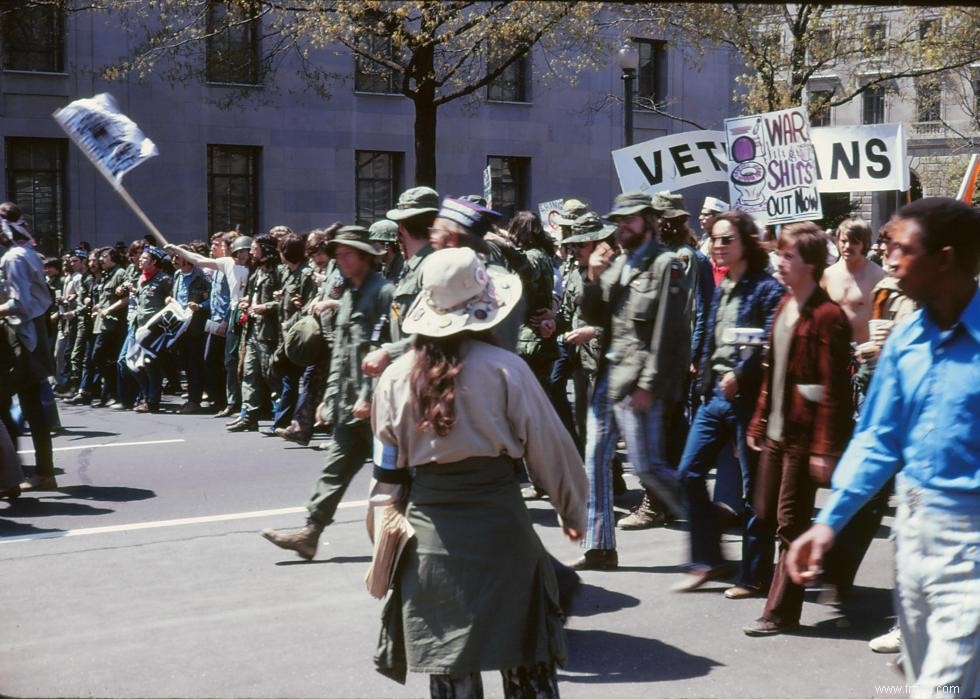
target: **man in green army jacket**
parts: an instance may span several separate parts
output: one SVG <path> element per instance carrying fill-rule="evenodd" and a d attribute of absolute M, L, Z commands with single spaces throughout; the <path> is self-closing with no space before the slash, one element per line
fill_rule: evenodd
<path fill-rule="evenodd" d="M 624 253 L 613 261 L 596 251 L 589 260 L 590 277 L 599 279 L 584 283 L 582 313 L 586 323 L 603 327 L 603 348 L 587 426 L 586 467 L 590 480 L 589 509 L 590 525 L 583 540 L 585 555 L 572 566 L 577 569 L 605 569 L 617 567 L 611 462 L 620 436 L 625 439 L 629 460 L 650 497 L 673 516 L 683 516 L 684 508 L 673 472 L 666 465 L 664 454 L 663 405 L 683 398 L 683 385 L 690 361 L 689 327 L 686 316 L 687 293 L 683 285 L 684 265 L 657 240 L 658 214 L 648 194 L 634 192 L 617 195 L 613 210 L 605 216 L 617 224 L 617 239 Z"/>
<path fill-rule="evenodd" d="M 172 291 L 172 277 L 162 269 L 162 265 L 167 258 L 167 253 L 159 247 L 146 244 L 139 258 L 139 267 L 141 272 L 133 292 L 135 296 L 135 316 L 129 332 L 134 339 L 137 330 L 148 322 L 154 315 L 165 307 L 167 298 Z M 143 399 L 134 409 L 135 412 L 143 413 L 158 412 L 160 403 L 162 382 L 162 374 L 158 360 L 154 359 L 135 374 Z"/>
<path fill-rule="evenodd" d="M 273 530 L 263 530 L 262 536 L 281 548 L 295 551 L 300 557 L 310 561 L 315 554 L 321 533 L 333 520 L 337 507 L 352 479 L 372 454 L 373 442 L 370 421 L 371 403 L 374 381 L 361 370 L 363 360 L 372 347 L 376 348 L 388 339 L 387 326 L 392 300 L 393 287 L 374 267 L 379 253 L 369 240 L 369 232 L 361 226 L 345 226 L 327 246 L 348 283 L 337 311 L 329 377 L 323 401 L 318 410 L 321 422 L 333 425 L 333 439 L 328 448 L 322 473 L 307 504 L 309 514 L 305 528 L 296 533 L 282 534 Z"/>
<path fill-rule="evenodd" d="M 429 242 L 429 231 L 439 210 L 440 203 L 439 194 L 429 187 L 413 187 L 401 194 L 396 208 L 387 212 L 386 217 L 398 224 L 398 239 L 404 261 L 398 279 L 395 283 L 389 321 L 391 340 L 368 355 L 365 359 L 363 369 L 368 376 L 379 376 L 390 363 L 401 356 L 410 346 L 413 337 L 404 335 L 400 329 L 404 314 L 412 304 L 421 289 L 420 269 L 422 262 L 433 250 Z"/>
<path fill-rule="evenodd" d="M 247 325 L 243 334 L 244 354 L 242 373 L 242 408 L 238 418 L 225 426 L 231 432 L 258 431 L 258 417 L 263 400 L 280 391 L 280 382 L 273 378 L 269 370 L 272 356 L 279 339 L 278 304 L 273 293 L 281 287 L 278 266 L 279 260 L 276 241 L 269 235 L 255 237 L 249 253 L 257 267 L 249 279 L 245 295 L 239 303 L 247 316 Z"/>

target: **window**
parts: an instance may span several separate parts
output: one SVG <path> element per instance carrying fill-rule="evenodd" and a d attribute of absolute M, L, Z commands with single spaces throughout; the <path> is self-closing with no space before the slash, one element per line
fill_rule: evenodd
<path fill-rule="evenodd" d="M 816 127 L 827 126 L 831 125 L 831 108 L 829 104 L 832 99 L 834 94 L 832 90 L 815 90 L 809 92 L 809 113 L 811 126 Z"/>
<path fill-rule="evenodd" d="M 354 90 L 360 92 L 390 94 L 399 94 L 400 90 L 397 85 L 401 80 L 399 74 L 384 66 L 359 55 L 355 54 L 355 71 Z M 363 39 L 363 50 L 370 55 L 395 59 L 391 38 L 382 36 L 368 36 Z"/>
<path fill-rule="evenodd" d="M 884 50 L 885 45 L 886 27 L 884 23 L 874 23 L 866 26 L 865 30 L 865 34 L 867 41 L 867 48 L 873 51 L 880 51 Z"/>
<path fill-rule="evenodd" d="M 974 98 L 973 115 L 974 121 L 980 123 L 980 68 L 973 68 L 971 76 Z"/>
<path fill-rule="evenodd" d="M 941 120 L 941 109 L 942 87 L 940 82 L 935 77 L 919 77 L 915 82 L 916 90 L 916 113 L 918 122 L 936 122 Z"/>
<path fill-rule="evenodd" d="M 394 207 L 401 189 L 402 153 L 377 151 L 355 151 L 355 187 L 356 205 L 355 224 L 368 226 L 385 218 L 386 212 Z"/>
<path fill-rule="evenodd" d="M 827 29 L 818 29 L 813 32 L 808 54 L 810 63 L 822 63 L 830 60 L 833 54 L 833 38 L 831 30 Z"/>
<path fill-rule="evenodd" d="M 638 39 L 633 39 L 639 51 L 639 67 L 637 77 L 637 98 L 641 99 L 650 100 L 658 104 L 666 101 L 668 76 L 667 69 L 667 43 L 663 41 L 657 41 Z"/>
<path fill-rule="evenodd" d="M 503 221 L 508 221 L 519 211 L 526 209 L 530 164 L 530 158 L 499 156 L 489 156 L 487 162 L 491 169 L 492 193 L 492 206 L 494 210 L 502 214 Z"/>
<path fill-rule="evenodd" d="M 260 148 L 248 146 L 208 145 L 208 217 L 210 234 L 220 231 L 236 230 L 246 235 L 256 235 L 258 228 L 258 179 Z"/>
<path fill-rule="evenodd" d="M 877 124 L 884 123 L 885 115 L 885 102 L 884 89 L 880 84 L 867 89 L 862 95 L 862 124 Z"/>
<path fill-rule="evenodd" d="M 492 101 L 524 102 L 528 101 L 527 97 L 528 69 L 528 60 L 526 56 L 513 62 L 496 78 L 489 84 L 487 98 Z"/>
<path fill-rule="evenodd" d="M 3 68 L 7 70 L 15 70 L 45 72 L 62 72 L 64 68 L 64 19 L 63 12 L 59 7 L 46 5 L 20 8 L 15 11 L 7 11 L 2 16 Z"/>
<path fill-rule="evenodd" d="M 941 21 L 937 18 L 928 19 L 920 21 L 919 26 L 919 40 L 935 40 L 939 37 L 939 33 L 941 28 Z"/>
<path fill-rule="evenodd" d="M 259 82 L 258 32 L 257 7 L 251 3 L 229 2 L 225 0 L 209 0 L 206 49 L 206 78 L 208 82 L 238 84 L 255 84 Z"/>
<path fill-rule="evenodd" d="M 38 241 L 43 252 L 48 255 L 59 254 L 65 239 L 65 164 L 67 156 L 67 139 L 6 138 L 6 162 L 7 198 L 17 203 L 24 214 L 32 234 Z"/>

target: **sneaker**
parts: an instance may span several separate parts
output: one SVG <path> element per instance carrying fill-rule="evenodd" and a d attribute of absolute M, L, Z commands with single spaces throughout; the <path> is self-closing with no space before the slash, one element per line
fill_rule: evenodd
<path fill-rule="evenodd" d="M 116 411 L 122 411 L 129 410 L 133 409 L 133 406 L 128 406 L 120 402 L 116 402 L 110 406 L 110 409 Z"/>
<path fill-rule="evenodd" d="M 868 645 L 873 652 L 880 653 L 899 653 L 901 649 L 901 633 L 898 627 L 893 627 L 890 631 L 869 641 Z"/>
<path fill-rule="evenodd" d="M 133 410 L 137 413 L 150 413 L 150 408 L 149 404 L 145 401 L 141 401 L 135 406 Z"/>
<path fill-rule="evenodd" d="M 546 493 L 535 485 L 533 484 L 521 489 L 521 495 L 524 500 L 535 500 L 544 499 L 547 497 Z"/>
<path fill-rule="evenodd" d="M 55 476 L 42 477 L 40 476 L 32 476 L 19 484 L 19 490 L 23 492 L 32 491 L 50 491 L 57 490 L 58 486 Z"/>

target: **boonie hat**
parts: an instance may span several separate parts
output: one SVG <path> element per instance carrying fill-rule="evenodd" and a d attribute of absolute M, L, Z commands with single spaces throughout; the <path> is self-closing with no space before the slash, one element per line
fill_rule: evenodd
<path fill-rule="evenodd" d="M 701 208 L 702 212 L 708 211 L 716 213 L 722 213 L 731 209 L 728 203 L 715 197 L 707 196 Z"/>
<path fill-rule="evenodd" d="M 475 203 L 446 197 L 442 203 L 442 207 L 439 211 L 437 217 L 452 221 L 463 227 L 471 234 L 481 238 L 490 231 L 494 223 L 501 218 L 501 214 L 497 212 Z"/>
<path fill-rule="evenodd" d="M 400 195 L 396 208 L 388 211 L 386 217 L 394 221 L 402 221 L 426 213 L 439 212 L 439 194 L 430 187 L 421 186 L 408 189 Z"/>
<path fill-rule="evenodd" d="M 487 201 L 482 195 L 472 194 L 462 195 L 457 198 L 461 200 L 466 201 L 480 205 L 486 207 L 487 205 Z"/>
<path fill-rule="evenodd" d="M 588 213 L 588 208 L 582 201 L 573 198 L 564 200 L 561 210 L 553 218 L 554 223 L 560 226 L 571 226 L 580 217 Z"/>
<path fill-rule="evenodd" d="M 369 228 L 369 239 L 374 242 L 390 243 L 397 241 L 399 228 L 398 224 L 391 220 L 383 219 L 372 224 Z"/>
<path fill-rule="evenodd" d="M 642 211 L 649 210 L 659 214 L 659 212 L 654 206 L 650 195 L 637 191 L 633 191 L 620 194 L 615 197 L 613 209 L 604 217 L 611 220 L 616 218 L 630 216 L 641 213 Z"/>
<path fill-rule="evenodd" d="M 327 243 L 327 252 L 332 255 L 335 254 L 335 248 L 339 245 L 344 245 L 375 256 L 383 255 L 385 251 L 376 249 L 370 241 L 370 233 L 366 227 L 354 225 L 350 225 L 340 228 L 335 237 Z"/>
<path fill-rule="evenodd" d="M 660 212 L 661 218 L 669 219 L 685 217 L 691 216 L 684 208 L 683 196 L 678 193 L 673 193 L 667 190 L 656 192 L 652 198 L 652 202 L 654 209 Z"/>
<path fill-rule="evenodd" d="M 603 223 L 597 214 L 593 212 L 589 212 L 575 220 L 571 226 L 572 235 L 562 240 L 562 244 L 573 244 L 600 241 L 612 235 L 615 231 L 615 227 Z"/>
<path fill-rule="evenodd" d="M 475 252 L 469 248 L 449 248 L 434 252 L 426 257 L 421 268 L 422 289 L 409 309 L 402 324 L 403 331 L 408 334 L 419 334 L 431 337 L 446 337 L 464 331 L 481 331 L 494 327 L 509 314 L 521 299 L 522 287 L 519 277 L 495 266 L 486 267 Z"/>

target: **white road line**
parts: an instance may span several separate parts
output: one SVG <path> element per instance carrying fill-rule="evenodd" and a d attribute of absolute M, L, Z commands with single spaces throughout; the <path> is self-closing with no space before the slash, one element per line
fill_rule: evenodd
<path fill-rule="evenodd" d="M 53 452 L 102 448 L 154 445 L 180 443 L 186 442 L 186 439 L 168 439 L 166 440 L 157 440 L 137 442 L 110 443 L 104 444 L 94 444 L 54 448 Z M 19 454 L 33 454 L 36 450 L 31 449 L 27 450 L 23 450 L 16 452 Z"/>
<path fill-rule="evenodd" d="M 0 544 L 42 539 L 49 539 L 88 535 L 114 533 L 150 529 L 239 520 L 299 513 L 308 511 L 305 507 L 292 507 L 286 508 L 177 519 L 77 529 L 47 532 L 10 537 L 0 538 Z M 367 500 L 340 503 L 337 509 L 345 509 L 368 506 Z"/>

